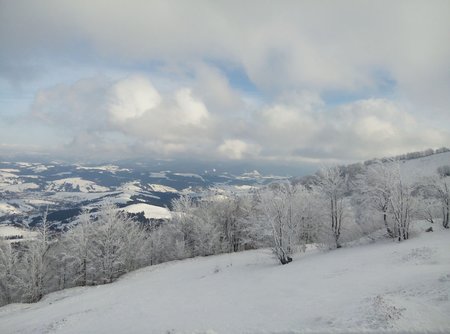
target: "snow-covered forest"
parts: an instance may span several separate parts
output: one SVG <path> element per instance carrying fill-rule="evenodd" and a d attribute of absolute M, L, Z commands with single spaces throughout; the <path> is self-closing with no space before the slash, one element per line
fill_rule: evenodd
<path fill-rule="evenodd" d="M 54 231 L 45 214 L 32 239 L 23 240 L 0 240 L 0 304 L 39 301 L 45 294 L 70 287 L 96 285 L 111 283 L 123 274 L 142 267 L 175 260 L 262 248 L 270 248 L 279 264 L 289 264 L 296 255 L 311 246 L 329 250 L 344 247 L 348 244 L 363 237 L 370 238 L 378 232 L 396 242 L 403 242 L 412 237 L 410 226 L 417 220 L 428 221 L 431 231 L 436 224 L 449 229 L 450 195 L 450 165 L 440 166 L 430 177 L 404 177 L 398 161 L 372 162 L 366 165 L 324 167 L 311 177 L 279 182 L 238 194 L 232 192 L 200 198 L 195 198 L 185 195 L 173 200 L 172 219 L 152 224 L 142 224 L 132 220 L 129 216 L 112 204 L 105 204 L 97 211 L 83 211 L 77 223 L 64 233 Z"/>

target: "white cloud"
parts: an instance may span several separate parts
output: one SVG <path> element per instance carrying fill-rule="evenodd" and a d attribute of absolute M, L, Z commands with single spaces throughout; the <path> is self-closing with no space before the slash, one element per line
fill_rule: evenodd
<path fill-rule="evenodd" d="M 209 118 L 209 113 L 202 101 L 199 100 L 193 97 L 190 89 L 185 88 L 177 91 L 175 95 L 175 99 L 179 108 L 180 114 L 181 115 L 177 115 L 178 121 L 181 123 L 189 126 L 204 127 L 207 125 Z"/>
<path fill-rule="evenodd" d="M 260 146 L 255 144 L 248 143 L 242 140 L 236 139 L 227 139 L 217 148 L 220 154 L 230 159 L 238 160 L 246 158 L 253 158 L 258 157 L 258 155 L 261 150 Z"/>
<path fill-rule="evenodd" d="M 112 87 L 111 100 L 108 110 L 111 115 L 113 120 L 118 123 L 137 118 L 141 116 L 146 112 L 160 105 L 161 101 L 161 97 L 160 95 L 148 80 L 140 76 L 134 76 L 118 82 Z"/>
<path fill-rule="evenodd" d="M 296 157 L 303 160 L 316 159 L 332 159 L 336 161 L 346 161 L 370 158 L 376 156 L 387 156 L 415 150 L 422 150 L 429 147 L 438 147 L 450 141 L 450 131 L 426 127 L 415 119 L 413 115 L 405 111 L 401 104 L 384 99 L 365 99 L 334 107 L 325 107 L 318 103 L 316 108 L 310 107 L 300 100 L 292 104 L 279 102 L 261 111 L 258 115 L 257 128 L 255 132 L 258 143 L 264 148 L 262 154 L 279 159 Z"/>
<path fill-rule="evenodd" d="M 162 93 L 156 89 L 148 77 L 140 75 L 113 81 L 102 78 L 84 79 L 71 85 L 58 85 L 37 94 L 32 113 L 41 120 L 60 128 L 73 137 L 69 145 L 64 147 L 80 154 L 84 151 L 95 152 L 99 154 L 140 155 L 148 153 L 166 157 L 177 157 L 181 156 L 236 159 L 257 159 L 315 161 L 330 159 L 334 161 L 344 161 L 396 154 L 409 151 L 441 146 L 450 141 L 450 134 L 448 130 L 425 126 L 401 103 L 385 99 L 365 99 L 334 106 L 327 106 L 317 93 L 309 91 L 283 95 L 272 103 L 264 104 L 254 109 L 231 113 L 220 109 L 210 111 L 201 96 L 195 95 L 193 89 L 185 87 Z"/>

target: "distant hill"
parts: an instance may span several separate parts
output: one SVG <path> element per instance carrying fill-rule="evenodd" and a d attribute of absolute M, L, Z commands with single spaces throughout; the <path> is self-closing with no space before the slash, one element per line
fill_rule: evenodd
<path fill-rule="evenodd" d="M 199 167 L 180 171 L 179 165 L 175 171 L 167 169 L 172 164 L 136 162 L 129 162 L 125 165 L 106 164 L 96 165 L 67 164 L 55 161 L 49 162 L 8 162 L 0 162 L 0 224 L 27 225 L 32 226 L 40 222 L 42 214 L 48 207 L 50 220 L 62 223 L 53 225 L 57 228 L 63 228 L 65 224 L 72 222 L 84 207 L 93 210 L 107 201 L 114 203 L 131 214 L 138 214 L 141 208 L 145 219 L 160 219 L 169 217 L 166 207 L 170 208 L 172 200 L 183 194 L 199 196 L 213 188 L 223 188 L 240 192 L 258 185 L 269 183 L 284 177 L 264 175 L 256 171 L 233 174 L 222 169 L 213 169 L 198 171 Z"/>

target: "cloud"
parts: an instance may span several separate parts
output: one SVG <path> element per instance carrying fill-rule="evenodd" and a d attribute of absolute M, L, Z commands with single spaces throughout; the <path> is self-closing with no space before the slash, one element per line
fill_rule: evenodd
<path fill-rule="evenodd" d="M 161 101 L 161 96 L 151 84 L 149 81 L 142 77 L 138 76 L 134 76 L 118 82 L 111 88 L 111 99 L 108 110 L 114 122 L 120 123 L 138 118 L 148 111 L 160 105 Z"/>
<path fill-rule="evenodd" d="M 22 83 L 35 98 L 31 107 L 33 120 L 54 130 L 69 150 L 83 154 L 83 149 L 93 152 L 126 155 L 183 156 L 216 159 L 253 159 L 309 161 L 362 159 L 445 145 L 449 142 L 450 74 L 450 1 L 426 1 L 327 2 L 307 1 L 263 2 L 257 1 L 234 2 L 188 1 L 114 1 L 71 1 L 43 0 L 38 3 L 17 0 L 2 2 L 0 15 L 0 86 Z"/>
<path fill-rule="evenodd" d="M 376 156 L 387 156 L 415 150 L 422 150 L 428 147 L 437 147 L 450 141 L 450 131 L 428 127 L 422 124 L 399 103 L 384 99 L 369 99 L 359 100 L 334 107 L 325 106 L 318 101 L 314 102 L 307 94 L 299 97 L 295 103 L 277 102 L 260 111 L 257 116 L 255 135 L 256 141 L 264 148 L 260 153 L 273 159 L 296 158 L 301 161 L 322 160 L 327 159 L 342 162 L 346 161 L 367 159 Z"/>
<path fill-rule="evenodd" d="M 226 139 L 218 148 L 219 153 L 228 158 L 235 160 L 240 160 L 246 158 L 253 158 L 258 157 L 259 153 L 261 150 L 260 146 L 255 144 L 251 144 L 239 139 Z"/>
<path fill-rule="evenodd" d="M 334 106 L 327 105 L 317 92 L 307 91 L 286 93 L 270 103 L 262 103 L 258 108 L 242 106 L 243 110 L 233 113 L 219 107 L 224 103 L 222 94 L 200 94 L 198 80 L 191 81 L 192 87 L 174 87 L 169 91 L 158 90 L 147 76 L 137 74 L 114 81 L 103 77 L 83 79 L 70 85 L 58 85 L 37 93 L 33 108 L 33 116 L 45 123 L 58 127 L 72 137 L 69 144 L 64 147 L 78 154 L 89 151 L 91 156 L 99 154 L 135 156 L 150 154 L 159 157 L 180 157 L 241 160 L 248 159 L 307 162 L 329 160 L 342 162 L 396 154 L 409 151 L 441 146 L 450 140 L 450 131 L 423 125 L 408 109 L 408 105 L 396 101 L 380 98 L 363 99 Z M 243 96 L 223 85 L 223 78 L 213 71 L 218 87 L 225 87 L 225 103 L 245 100 Z M 215 81 L 209 78 L 210 85 L 215 86 Z"/>
<path fill-rule="evenodd" d="M 59 84 L 49 88 L 39 90 L 36 94 L 31 107 L 32 116 L 46 124 L 57 127 L 67 126 L 68 130 L 76 131 L 84 129 L 91 129 L 106 128 L 108 119 L 105 108 L 105 100 L 111 88 L 111 81 L 105 77 L 101 77 L 85 78 L 81 79 L 72 84 Z"/>
<path fill-rule="evenodd" d="M 19 68 L 18 63 L 23 64 L 42 59 L 57 58 L 88 61 L 99 59 L 117 64 L 139 62 L 158 62 L 181 65 L 208 59 L 242 68 L 251 81 L 261 89 L 272 93 L 292 89 L 323 91 L 329 90 L 356 91 L 379 88 L 378 70 L 384 71 L 392 78 L 401 93 L 412 97 L 426 87 L 432 87 L 435 81 L 449 88 L 450 46 L 447 41 L 450 30 L 450 3 L 446 1 L 384 1 L 356 3 L 352 1 L 328 2 L 299 1 L 273 2 L 248 1 L 238 6 L 234 2 L 186 1 L 115 1 L 113 6 L 109 1 L 98 0 L 93 4 L 87 1 L 65 2 L 50 0 L 34 3 L 19 0 L 1 3 L 0 36 L 4 66 Z M 443 100 L 448 104 L 446 90 L 434 92 L 432 101 L 442 106 Z M 421 94 L 421 100 L 426 99 L 427 94 Z"/>
<path fill-rule="evenodd" d="M 37 93 L 32 108 L 32 116 L 43 123 L 50 125 L 65 132 L 66 136 L 72 136 L 71 144 L 67 146 L 76 151 L 82 151 L 77 148 L 82 147 L 89 151 L 110 151 L 117 147 L 117 143 L 112 144 L 110 149 L 106 149 L 102 137 L 115 133 L 126 137 L 131 147 L 137 145 L 142 147 L 147 151 L 163 155 L 172 154 L 188 154 L 194 151 L 198 153 L 211 143 L 210 137 L 214 137 L 215 122 L 202 100 L 195 96 L 190 88 L 178 88 L 168 93 L 162 94 L 153 85 L 149 79 L 141 75 L 134 75 L 115 81 L 100 77 L 86 78 L 71 84 L 60 84 L 41 91 Z"/>

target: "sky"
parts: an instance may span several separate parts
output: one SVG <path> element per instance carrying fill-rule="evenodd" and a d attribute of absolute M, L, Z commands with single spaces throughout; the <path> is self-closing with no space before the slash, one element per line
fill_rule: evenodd
<path fill-rule="evenodd" d="M 350 162 L 450 145 L 450 1 L 286 1 L 205 1 L 83 0 L 71 1 L 49 0 L 0 0 L 0 155 L 33 154 L 91 161 L 136 158 L 214 160 L 240 162 L 279 163 L 295 165 Z"/>

